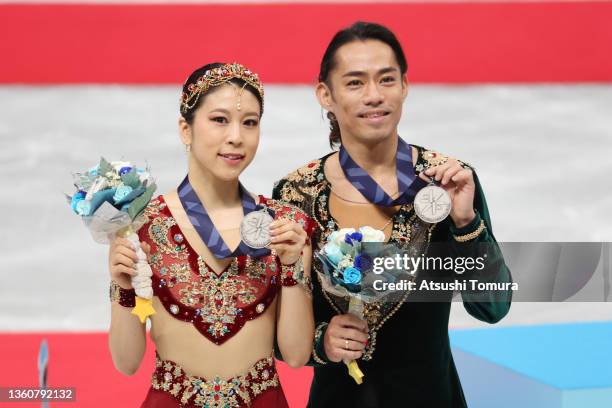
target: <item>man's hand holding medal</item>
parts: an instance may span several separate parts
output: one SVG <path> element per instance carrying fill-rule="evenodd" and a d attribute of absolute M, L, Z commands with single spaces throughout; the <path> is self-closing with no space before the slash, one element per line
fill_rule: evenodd
<path fill-rule="evenodd" d="M 429 168 L 419 174 L 420 178 L 431 184 L 419 191 L 415 197 L 415 211 L 420 218 L 427 222 L 433 223 L 443 221 L 449 213 L 456 227 L 460 228 L 470 223 L 475 216 L 473 205 L 475 192 L 475 184 L 472 170 L 456 159 L 448 159 L 445 163 Z"/>

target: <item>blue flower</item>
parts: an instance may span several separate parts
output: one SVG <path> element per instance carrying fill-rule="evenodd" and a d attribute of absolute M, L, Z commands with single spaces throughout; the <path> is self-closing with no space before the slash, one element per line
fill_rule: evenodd
<path fill-rule="evenodd" d="M 84 200 L 77 201 L 75 212 L 79 215 L 83 216 L 87 216 L 91 215 L 91 209 L 92 211 L 91 205 L 91 201 L 82 199 Z"/>
<path fill-rule="evenodd" d="M 359 284 L 361 281 L 361 277 L 362 279 L 361 273 L 358 268 L 350 267 L 345 269 L 343 273 L 343 277 L 344 283 L 349 284 Z"/>
<path fill-rule="evenodd" d="M 119 176 L 123 176 L 125 174 L 129 173 L 132 169 L 132 167 L 126 166 L 124 167 L 122 167 L 119 171 Z"/>
<path fill-rule="evenodd" d="M 345 243 L 349 244 L 349 245 L 353 246 L 355 242 L 361 242 L 363 237 L 363 235 L 359 232 L 354 232 L 350 234 L 347 233 L 345 236 Z"/>
<path fill-rule="evenodd" d="M 362 256 L 361 254 L 357 254 L 354 260 L 354 265 L 356 269 L 362 270 L 361 265 L 362 267 L 361 259 L 362 261 Z"/>
<path fill-rule="evenodd" d="M 128 195 L 133 191 L 132 187 L 126 185 L 122 185 L 117 188 L 113 197 L 114 202 L 117 203 Z"/>
<path fill-rule="evenodd" d="M 71 201 L 71 207 L 72 209 L 76 214 L 77 210 L 77 206 L 78 202 L 84 200 L 86 196 L 86 192 L 80 190 L 72 196 Z"/>
<path fill-rule="evenodd" d="M 328 242 L 324 247 L 323 250 L 328 259 L 336 265 L 342 260 L 343 256 L 343 254 L 339 246 L 332 242 Z"/>
<path fill-rule="evenodd" d="M 358 255 L 359 261 L 355 260 L 356 265 L 360 271 L 367 271 L 371 269 L 372 267 L 372 256 L 366 253 L 362 253 Z M 357 262 L 359 262 L 359 266 L 357 266 Z"/>

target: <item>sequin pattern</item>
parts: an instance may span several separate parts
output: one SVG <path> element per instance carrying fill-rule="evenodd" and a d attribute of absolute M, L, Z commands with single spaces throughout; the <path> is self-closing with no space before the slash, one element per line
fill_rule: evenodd
<path fill-rule="evenodd" d="M 152 387 L 156 390 L 165 392 L 173 396 L 180 404 L 184 405 L 211 408 L 245 407 L 250 405 L 256 397 L 267 391 L 280 386 L 278 375 L 275 369 L 273 357 L 268 357 L 258 361 L 250 368 L 246 374 L 226 379 L 219 378 L 207 379 L 186 374 L 182 368 L 172 361 L 163 360 L 157 355 L 156 362 L 156 368 L 152 378 Z"/>
<path fill-rule="evenodd" d="M 328 235 L 339 228 L 329 210 L 329 198 L 331 187 L 324 174 L 324 164 L 330 154 L 321 159 L 314 161 L 292 173 L 281 181 L 277 188 L 282 200 L 298 205 L 308 214 L 312 215 L 318 227 L 313 236 L 313 250 L 319 249 L 326 241 Z M 399 210 L 394 214 L 390 241 L 402 247 L 410 245 L 421 248 L 426 247 L 430 240 L 435 224 L 429 224 L 422 221 L 415 215 L 412 203 L 401 205 Z M 383 326 L 385 322 L 393 316 L 405 299 L 396 302 L 374 303 L 367 304 L 364 311 L 364 317 L 369 323 L 371 340 L 362 359 L 367 360 L 371 358 L 375 349 L 377 333 Z M 415 146 L 418 151 L 418 157 L 415 163 L 415 173 L 419 173 L 430 167 L 445 162 L 449 158 L 441 154 L 426 150 L 421 147 Z M 348 298 L 341 298 L 327 293 L 323 291 L 322 294 L 337 314 L 345 313 L 348 308 Z M 321 266 L 317 259 L 313 259 L 313 267 L 316 271 Z"/>
<path fill-rule="evenodd" d="M 279 260 L 274 254 L 259 258 L 251 258 L 245 255 L 233 259 L 226 269 L 219 273 L 215 272 L 195 251 L 184 236 L 161 196 L 151 202 L 145 213 L 148 218 L 147 224 L 139 232 L 141 241 L 147 242 L 151 247 L 150 263 L 152 267 L 154 294 L 158 296 L 165 309 L 176 318 L 193 324 L 201 334 L 217 344 L 221 344 L 237 333 L 247 321 L 261 316 L 273 301 L 281 286 Z M 286 217 L 302 223 L 306 229 L 312 230 L 312 221 L 297 208 L 285 206 L 275 201 L 261 197 L 262 202 L 273 209 L 277 217 Z"/>

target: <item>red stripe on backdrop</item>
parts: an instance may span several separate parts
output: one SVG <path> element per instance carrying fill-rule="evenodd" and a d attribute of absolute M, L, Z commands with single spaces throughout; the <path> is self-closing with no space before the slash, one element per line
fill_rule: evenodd
<path fill-rule="evenodd" d="M 266 83 L 311 83 L 316 78 L 318 65 L 325 47 L 335 31 L 358 19 L 381 22 L 395 30 L 404 44 L 410 63 L 410 79 L 419 82 L 531 82 L 612 81 L 612 23 L 612 2 L 579 2 L 570 3 L 378 4 L 339 4 L 189 5 L 0 5 L 0 83 L 180 83 L 192 69 L 206 62 L 237 60 L 259 72 Z"/>
<path fill-rule="evenodd" d="M 84 407 L 91 408 L 122 407 L 138 407 L 142 402 L 150 386 L 150 377 L 154 369 L 154 345 L 148 340 L 147 351 L 139 371 L 133 376 L 128 377 L 115 370 L 108 349 L 108 338 L 106 333 L 80 333 L 68 334 L 64 333 L 10 334 L 0 334 L 0 362 L 2 362 L 0 372 L 0 387 L 38 387 L 37 356 L 42 339 L 47 339 L 49 350 L 48 386 L 53 388 L 66 387 L 76 387 L 76 402 L 51 403 L 51 407 Z M 306 405 L 312 374 L 312 368 L 293 369 L 281 362 L 277 366 L 283 388 L 291 407 L 302 407 Z M 40 408 L 40 402 L 34 403 L 21 402 L 9 405 L 21 408 Z M 0 401 L 0 406 L 6 405 Z"/>
<path fill-rule="evenodd" d="M 612 23 L 612 3 L 605 2 L 546 3 L 375 4 L 323 4 L 201 5 L 0 5 L 0 83 L 121 83 L 152 84 L 181 82 L 192 69 L 206 62 L 238 60 L 258 71 L 266 83 L 312 83 L 316 77 L 322 53 L 334 32 L 356 20 L 362 19 L 383 23 L 395 30 L 405 47 L 410 62 L 410 80 L 418 82 L 467 83 L 472 82 L 586 82 L 612 80 Z"/>

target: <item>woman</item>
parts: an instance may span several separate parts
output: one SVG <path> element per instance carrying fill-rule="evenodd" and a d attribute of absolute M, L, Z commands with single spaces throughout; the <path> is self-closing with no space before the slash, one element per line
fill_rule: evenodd
<path fill-rule="evenodd" d="M 145 212 L 147 222 L 138 232 L 153 272 L 154 307 L 156 314 L 151 317 L 151 337 L 156 346 L 157 360 L 151 388 L 142 407 L 286 407 L 287 403 L 279 383 L 272 356 L 275 338 L 285 361 L 291 366 L 298 367 L 306 363 L 310 355 L 314 328 L 311 299 L 309 235 L 313 227 L 312 220 L 296 207 L 248 193 L 239 182 L 239 176 L 252 160 L 258 145 L 263 104 L 263 88 L 256 74 L 238 64 L 208 64 L 192 73 L 184 85 L 181 101 L 180 134 L 188 155 L 188 175 L 176 190 L 152 200 Z M 130 311 L 134 297 L 130 281 L 138 257 L 126 239 L 117 239 L 111 247 L 109 261 L 116 302 L 113 301 L 109 343 L 114 363 L 118 370 L 129 375 L 135 372 L 141 363 L 145 349 L 145 327 Z M 271 241 L 267 247 L 258 249 L 247 246 L 243 240 L 265 243 L 267 232 L 265 217 L 256 217 L 241 231 L 241 220 L 261 211 L 275 218 L 269 226 Z"/>

